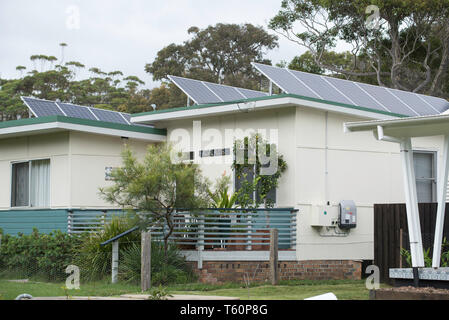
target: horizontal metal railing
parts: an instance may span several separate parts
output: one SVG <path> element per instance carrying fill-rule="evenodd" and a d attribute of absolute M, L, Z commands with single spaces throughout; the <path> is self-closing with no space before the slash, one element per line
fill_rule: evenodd
<path fill-rule="evenodd" d="M 107 222 L 111 221 L 112 217 L 115 216 L 123 215 L 123 211 L 115 209 L 69 209 L 67 217 L 67 229 L 68 233 L 73 234 L 89 232 L 96 232 L 101 230 Z"/>
<path fill-rule="evenodd" d="M 186 250 L 207 250 L 216 249 L 241 250 L 268 250 L 270 239 L 269 229 L 278 228 L 278 245 L 280 249 L 294 249 L 296 242 L 296 216 L 297 210 L 290 208 L 274 208 L 272 209 L 204 209 L 192 211 L 183 210 L 177 211 L 173 218 L 174 230 L 168 239 L 176 243 Z M 122 215 L 124 211 L 107 209 L 101 210 L 93 210 L 71 209 L 68 213 L 68 233 L 99 232 L 113 216 Z M 149 229 L 154 240 L 162 241 L 169 231 L 167 225 L 161 221 L 153 225 Z"/>
<path fill-rule="evenodd" d="M 280 249 L 291 249 L 295 248 L 296 238 L 296 210 L 288 208 L 284 209 L 259 209 L 255 210 L 239 209 L 206 209 L 192 212 L 188 211 L 178 211 L 174 219 L 174 230 L 169 239 L 188 249 L 213 249 L 217 248 L 226 249 L 238 249 L 259 250 L 268 249 L 269 243 L 269 230 L 272 228 L 277 228 L 279 232 L 278 244 Z M 158 224 L 151 228 L 152 235 L 157 239 L 161 239 L 168 234 L 168 228 L 162 224 Z"/>

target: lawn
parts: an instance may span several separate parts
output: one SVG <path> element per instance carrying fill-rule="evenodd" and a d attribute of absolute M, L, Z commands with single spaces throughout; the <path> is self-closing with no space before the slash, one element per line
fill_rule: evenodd
<path fill-rule="evenodd" d="M 364 280 L 341 280 L 319 281 L 282 281 L 280 285 L 276 286 L 258 283 L 252 284 L 248 289 L 241 284 L 231 283 L 220 285 L 209 285 L 197 283 L 169 286 L 164 289 L 172 294 L 211 295 L 240 297 L 240 299 L 261 300 L 301 300 L 313 296 L 329 292 L 333 292 L 339 300 L 361 300 L 369 298 L 369 291 L 366 289 Z M 0 280 L 0 299 L 13 299 L 24 292 L 35 296 L 118 296 L 122 294 L 131 293 L 140 293 L 140 289 L 138 286 L 125 284 L 111 284 L 107 282 L 98 282 L 82 284 L 79 290 L 64 290 L 64 283 L 32 282 L 23 283 L 11 282 L 4 280 Z"/>

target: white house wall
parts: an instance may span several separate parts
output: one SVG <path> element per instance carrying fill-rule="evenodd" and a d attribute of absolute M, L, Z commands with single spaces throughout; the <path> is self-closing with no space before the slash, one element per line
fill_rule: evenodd
<path fill-rule="evenodd" d="M 120 167 L 122 163 L 121 153 L 124 149 L 125 142 L 136 155 L 139 159 L 143 158 L 147 148 L 148 143 L 138 140 L 129 139 L 124 141 L 120 137 L 116 137 L 101 135 L 94 135 L 86 133 L 76 132 L 71 132 L 70 137 L 70 173 L 71 178 L 70 185 L 70 207 L 77 208 L 111 208 L 113 205 L 104 201 L 99 194 L 99 188 L 110 186 L 114 183 L 105 179 L 105 167 Z"/>
<path fill-rule="evenodd" d="M 5 139 L 0 140 L 0 209 L 4 210 L 10 209 L 11 199 L 11 163 L 17 161 L 25 161 L 37 159 L 50 159 L 50 199 L 51 207 L 57 208 L 60 207 L 65 207 L 69 200 L 69 196 L 67 192 L 68 188 L 69 175 L 67 170 L 69 149 L 68 146 L 69 136 L 67 131 L 61 133 L 57 133 L 24 137 Z"/>
<path fill-rule="evenodd" d="M 201 119 L 201 128 L 203 133 L 209 129 L 217 129 L 223 136 L 225 129 L 278 129 L 278 148 L 289 166 L 282 178 L 277 193 L 277 207 L 294 207 L 298 209 L 297 257 L 302 260 L 317 259 L 373 259 L 373 204 L 378 203 L 395 203 L 404 202 L 401 165 L 399 155 L 399 145 L 392 143 L 376 141 L 371 133 L 364 132 L 347 134 L 343 132 L 343 123 L 353 121 L 367 120 L 359 117 L 329 112 L 327 122 L 327 180 L 325 175 L 326 133 L 326 115 L 325 111 L 302 107 L 286 108 L 221 116 L 213 116 Z M 337 214 L 338 206 L 341 200 L 354 200 L 357 206 L 358 219 L 357 227 L 351 230 L 348 236 L 329 236 L 330 231 L 311 226 L 311 215 L 316 213 L 317 206 L 325 205 L 329 200 L 332 214 Z M 223 173 L 232 174 L 231 168 L 232 156 L 226 156 L 227 164 L 201 164 L 202 172 L 213 181 Z M 172 133 L 180 133 L 175 129 L 183 129 L 192 138 L 192 120 L 169 121 L 163 125 L 168 131 L 168 141 L 173 139 Z M 437 151 L 441 150 L 442 142 L 440 136 L 413 140 L 414 148 Z M 217 148 L 232 148 L 232 143 L 215 142 L 208 144 L 203 140 L 202 150 Z M 192 151 L 193 140 L 186 143 L 176 143 L 177 149 L 185 152 Z"/>

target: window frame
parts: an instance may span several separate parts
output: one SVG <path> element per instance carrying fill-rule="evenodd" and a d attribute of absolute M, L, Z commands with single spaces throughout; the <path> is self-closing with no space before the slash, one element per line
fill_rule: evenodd
<path fill-rule="evenodd" d="M 415 185 L 419 180 L 422 181 L 431 181 L 432 190 L 431 191 L 431 202 L 436 202 L 437 196 L 437 190 L 438 168 L 438 159 L 439 153 L 437 150 L 421 149 L 413 149 L 413 156 L 417 153 L 422 154 L 431 154 L 433 158 L 432 161 L 432 178 L 424 178 L 426 179 L 421 178 L 417 178 L 414 170 L 415 176 Z M 417 189 L 417 184 L 416 187 Z M 419 203 L 419 198 L 418 201 Z"/>
<path fill-rule="evenodd" d="M 52 159 L 49 157 L 44 157 L 40 158 L 34 158 L 27 160 L 16 160 L 10 161 L 10 209 L 14 210 L 16 209 L 20 210 L 21 209 L 31 209 L 29 208 L 38 209 L 47 209 L 51 208 L 51 183 Z M 43 207 L 31 206 L 31 176 L 32 162 L 37 161 L 41 161 L 44 160 L 49 160 L 49 182 L 48 186 L 49 190 L 49 199 L 48 206 Z M 21 163 L 28 163 L 28 205 L 24 206 L 13 206 L 13 185 L 14 173 L 13 168 L 14 164 L 19 164 Z"/>

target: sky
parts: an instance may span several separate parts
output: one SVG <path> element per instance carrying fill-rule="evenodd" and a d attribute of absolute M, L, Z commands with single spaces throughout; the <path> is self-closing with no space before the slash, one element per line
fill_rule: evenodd
<path fill-rule="evenodd" d="M 84 0 L 41 0 L 37 1 L 25 0 L 0 0 L 0 78 L 16 78 L 20 75 L 15 66 L 24 65 L 29 70 L 33 70 L 33 63 L 28 59 L 32 54 L 52 55 L 61 59 L 61 50 L 59 43 L 63 42 L 68 44 L 64 51 L 64 61 L 78 61 L 86 65 L 86 69 L 97 67 L 106 72 L 120 70 L 126 75 L 134 75 L 145 81 L 146 87 L 151 88 L 158 84 L 152 80 L 151 75 L 144 71 L 145 64 L 153 61 L 158 51 L 171 43 L 179 44 L 188 39 L 187 29 L 192 26 L 202 28 L 219 23 L 250 23 L 267 28 L 268 22 L 279 11 L 281 0 L 166 0 L 162 1 L 118 0 L 111 1 L 97 0 L 88 1 Z M 279 48 L 268 52 L 267 57 L 276 63 L 282 60 L 289 61 L 295 56 L 302 53 L 304 49 L 283 37 L 279 37 Z"/>

